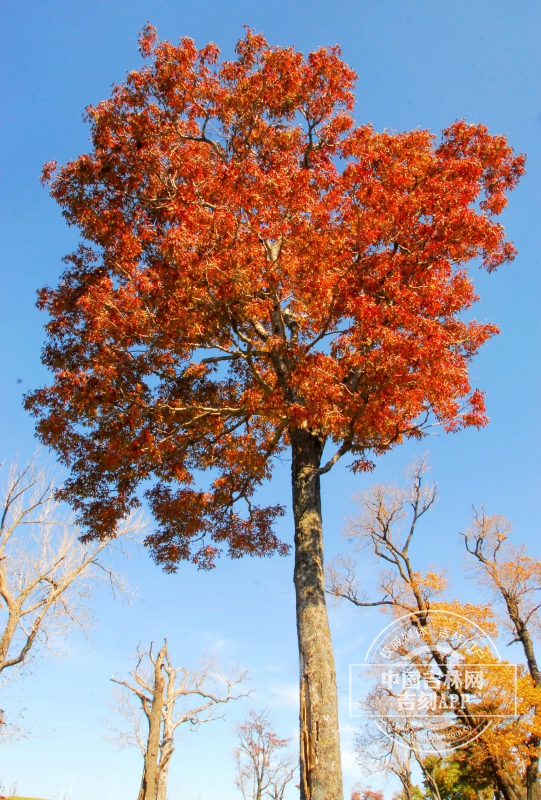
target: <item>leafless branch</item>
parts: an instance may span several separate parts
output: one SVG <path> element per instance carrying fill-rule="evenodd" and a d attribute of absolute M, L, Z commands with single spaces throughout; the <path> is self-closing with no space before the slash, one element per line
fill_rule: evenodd
<path fill-rule="evenodd" d="M 123 539 L 137 536 L 145 526 L 140 519 L 134 517 L 126 521 L 119 531 L 119 538 L 113 542 L 107 539 L 91 544 L 83 544 L 77 539 L 81 532 L 55 497 L 55 487 L 48 473 L 35 458 L 22 468 L 13 465 L 9 473 L 2 503 L 0 530 L 0 675 L 5 678 L 27 665 L 32 655 L 40 649 L 60 653 L 67 634 L 74 629 L 88 631 L 93 621 L 89 603 L 97 581 L 107 581 L 114 593 L 127 594 L 126 583 L 105 560 L 109 551 L 120 548 Z"/>

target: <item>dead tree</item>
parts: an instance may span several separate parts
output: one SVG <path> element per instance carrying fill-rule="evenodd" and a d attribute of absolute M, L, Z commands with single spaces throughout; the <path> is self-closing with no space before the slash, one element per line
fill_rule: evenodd
<path fill-rule="evenodd" d="M 242 793 L 244 800 L 262 800 L 266 797 L 270 800 L 283 800 L 286 788 L 294 776 L 298 762 L 292 754 L 283 751 L 290 743 L 292 739 L 280 739 L 275 733 L 270 719 L 266 710 L 258 713 L 252 710 L 245 721 L 236 726 L 238 744 L 234 751 L 237 768 L 236 785 Z"/>
<path fill-rule="evenodd" d="M 117 747 L 137 746 L 141 751 L 144 761 L 142 780 L 138 800 L 165 800 L 169 768 L 174 748 L 175 733 L 179 726 L 187 724 L 193 731 L 203 724 L 219 718 L 216 714 L 217 707 L 247 695 L 246 691 L 234 691 L 247 677 L 247 671 L 238 668 L 223 674 L 214 656 L 202 658 L 197 670 L 173 666 L 166 641 L 157 654 L 153 652 L 152 644 L 148 649 L 138 649 L 138 662 L 131 674 L 131 681 L 119 679 L 114 676 L 110 679 L 122 688 L 115 693 L 115 699 L 111 706 L 124 721 L 119 724 L 109 721 L 105 724 L 112 734 L 105 737 Z"/>
<path fill-rule="evenodd" d="M 142 522 L 132 519 L 120 528 L 114 544 L 110 538 L 84 545 L 78 538 L 82 533 L 64 512 L 62 505 L 55 497 L 55 487 L 46 470 L 34 458 L 23 468 L 11 466 L 0 510 L 0 676 L 4 679 L 26 665 L 42 647 L 58 654 L 69 630 L 75 629 L 87 630 L 92 622 L 89 603 L 95 584 L 100 580 L 107 580 L 115 591 L 125 592 L 125 583 L 105 561 L 108 549 L 120 546 L 123 538 L 133 535 L 142 528 Z"/>

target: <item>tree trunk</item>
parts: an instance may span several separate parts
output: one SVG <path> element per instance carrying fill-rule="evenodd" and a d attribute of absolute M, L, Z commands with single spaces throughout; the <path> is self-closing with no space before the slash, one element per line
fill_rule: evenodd
<path fill-rule="evenodd" d="M 300 659 L 300 746 L 301 800 L 343 800 L 343 795 L 335 666 L 326 607 L 324 582 L 322 524 L 319 468 L 323 447 L 321 439 L 306 430 L 291 430 L 293 501 L 295 524 L 295 557 L 294 580 L 296 592 L 297 627 Z"/>
<path fill-rule="evenodd" d="M 166 709 L 164 721 L 163 736 L 160 748 L 160 756 L 158 770 L 157 789 L 156 800 L 166 800 L 167 790 L 168 774 L 172 755 L 175 749 L 173 745 L 174 735 L 174 730 L 172 726 L 172 717 L 173 707 L 170 712 Z"/>
<path fill-rule="evenodd" d="M 414 797 L 413 786 L 411 779 L 411 772 L 408 764 L 401 772 L 397 773 L 403 788 L 403 791 L 405 800 L 413 800 Z"/>
<path fill-rule="evenodd" d="M 531 758 L 526 771 L 526 780 L 527 800 L 541 800 L 541 787 L 539 781 L 539 750 L 541 743 L 541 738 L 537 736 L 532 736 L 528 743 L 535 753 Z M 518 627 L 517 622 L 513 619 L 521 641 L 525 653 L 530 674 L 534 683 L 537 688 L 541 688 L 541 676 L 536 659 L 532 641 L 528 630 L 525 624 L 520 619 L 520 628 Z"/>
<path fill-rule="evenodd" d="M 500 768 L 492 761 L 493 772 L 499 793 L 503 796 L 504 800 L 526 800 L 526 790 L 522 787 L 516 785 L 513 779 L 505 770 Z"/>
<path fill-rule="evenodd" d="M 168 773 L 170 764 L 168 762 L 160 769 L 158 779 L 158 788 L 156 796 L 157 800 L 166 800 L 167 795 L 167 791 Z"/>
<path fill-rule="evenodd" d="M 527 767 L 526 774 L 526 780 L 527 800 L 541 800 L 541 787 L 539 781 L 539 755 L 533 755 Z M 535 747 L 538 752 L 541 741 L 539 737 L 532 737 L 529 742 L 530 747 Z"/>
<path fill-rule="evenodd" d="M 520 615 L 517 603 L 512 603 L 507 595 L 503 592 L 509 614 L 515 627 L 517 635 L 522 644 L 531 678 L 537 688 L 541 688 L 541 675 L 539 671 L 532 640 L 527 626 Z M 541 743 L 541 738 L 537 736 L 531 736 L 528 742 L 529 746 L 534 752 L 527 766 L 525 779 L 527 800 L 541 800 L 541 787 L 539 781 L 539 750 Z"/>
<path fill-rule="evenodd" d="M 154 664 L 154 681 L 151 706 L 147 715 L 149 729 L 142 782 L 138 800 L 157 800 L 158 786 L 158 763 L 160 752 L 161 729 L 164 700 L 165 679 L 162 668 L 166 647 L 164 646 L 159 652 Z"/>

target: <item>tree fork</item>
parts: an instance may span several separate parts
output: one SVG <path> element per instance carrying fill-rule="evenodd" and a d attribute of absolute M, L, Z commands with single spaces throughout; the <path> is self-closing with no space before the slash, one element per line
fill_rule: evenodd
<path fill-rule="evenodd" d="M 339 733 L 336 676 L 326 605 L 324 585 L 322 519 L 319 469 L 324 443 L 322 438 L 304 429 L 291 430 L 293 503 L 295 526 L 295 556 L 294 579 L 296 594 L 297 627 L 300 661 L 300 721 L 301 729 L 300 744 L 301 800 L 342 800 L 343 794 Z"/>

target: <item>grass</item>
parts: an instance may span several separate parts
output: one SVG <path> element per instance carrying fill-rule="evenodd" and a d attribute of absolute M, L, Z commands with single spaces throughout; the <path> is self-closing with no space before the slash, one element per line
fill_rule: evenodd
<path fill-rule="evenodd" d="M 44 800 L 41 798 L 31 798 L 15 796 L 7 796 L 3 795 L 5 796 L 0 796 L 3 800 Z"/>

